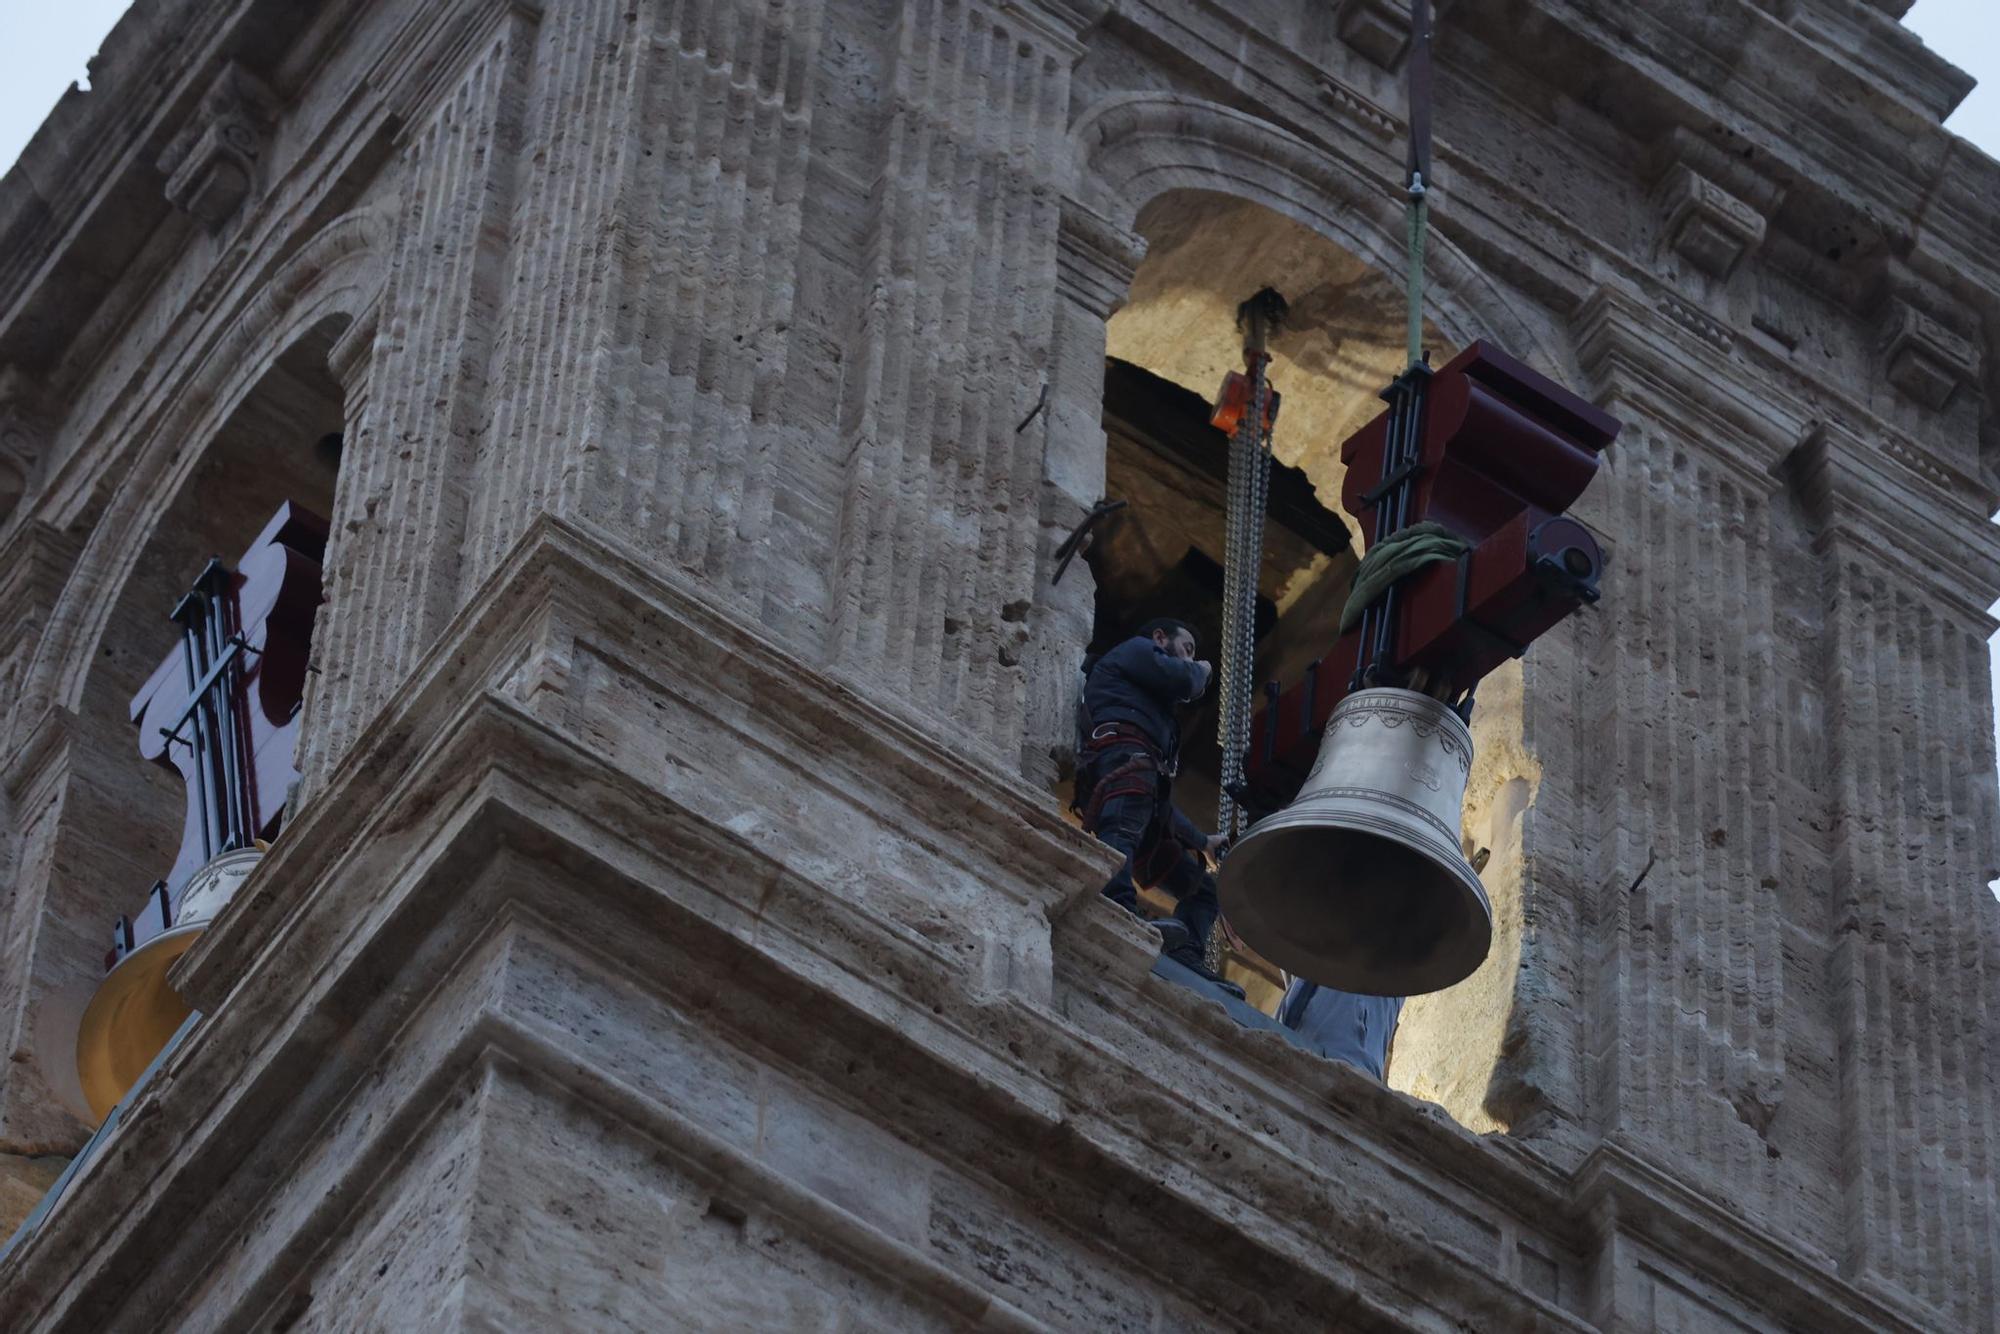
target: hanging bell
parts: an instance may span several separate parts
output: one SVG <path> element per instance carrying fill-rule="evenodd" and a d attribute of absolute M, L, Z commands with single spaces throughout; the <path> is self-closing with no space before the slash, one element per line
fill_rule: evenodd
<path fill-rule="evenodd" d="M 97 987 L 82 1017 L 76 1048 L 78 1073 L 85 1097 L 100 1123 L 133 1086 L 191 1012 L 191 1007 L 167 982 L 167 972 L 229 901 L 263 854 L 255 847 L 227 851 L 205 864 L 187 880 L 170 924 L 119 960 Z"/>
<path fill-rule="evenodd" d="M 1243 940 L 1272 963 L 1321 985 L 1359 994 L 1407 996 L 1443 989 L 1468 977 L 1487 956 L 1491 938 L 1491 909 L 1480 880 L 1461 852 L 1460 824 L 1472 753 L 1469 730 L 1451 707 L 1422 693 L 1377 687 L 1347 694 L 1329 717 L 1316 760 L 1294 802 L 1255 824 L 1223 861 L 1219 882 L 1222 910 Z"/>

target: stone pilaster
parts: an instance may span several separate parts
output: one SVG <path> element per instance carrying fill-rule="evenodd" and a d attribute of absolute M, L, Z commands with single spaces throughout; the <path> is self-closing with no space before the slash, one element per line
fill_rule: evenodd
<path fill-rule="evenodd" d="M 1626 424 L 1581 513 L 1612 540 L 1606 600 L 1575 663 L 1572 712 L 1553 711 L 1553 726 L 1577 729 L 1574 747 L 1560 762 L 1571 803 L 1544 787 L 1574 833 L 1573 853 L 1545 836 L 1537 876 L 1575 876 L 1585 905 L 1581 918 L 1589 1098 L 1595 1128 L 1688 1170 L 1701 1163 L 1711 1189 L 1763 1209 L 1774 1225 L 1801 1226 L 1786 1203 L 1831 1163 L 1812 1159 L 1825 1138 L 1803 1129 L 1788 1101 L 1785 877 L 1812 874 L 1783 856 L 1789 805 L 1779 746 L 1791 705 L 1775 661 L 1773 465 L 1782 437 L 1771 432 L 1772 407 L 1744 390 L 1729 340 L 1676 320 L 1674 308 L 1603 290 L 1581 312 L 1582 354 L 1606 406 Z M 1530 673 L 1538 687 L 1555 664 L 1538 654 Z"/>
<path fill-rule="evenodd" d="M 1838 1054 L 1845 1266 L 1865 1281 L 1900 1289 L 1953 1323 L 1971 1324 L 1991 1313 L 1996 1298 L 1996 1129 L 1993 1027 L 2000 966 L 2000 916 L 1985 885 L 2000 871 L 1986 639 L 1995 627 L 1983 608 L 2000 579 L 2000 543 L 1971 506 L 1951 523 L 1921 476 L 1882 445 L 1830 421 L 1812 428 L 1790 466 L 1812 515 L 1823 584 L 1827 803 L 1830 882 L 1825 900 Z"/>
<path fill-rule="evenodd" d="M 318 785 L 436 637 L 460 599 L 459 560 L 498 289 L 507 206 L 513 186 L 525 61 L 535 31 L 529 16 L 509 6 L 495 8 L 496 21 L 467 56 L 462 72 L 416 123 L 402 147 L 395 248 L 376 316 L 353 327 L 337 350 L 350 425 L 326 562 L 326 601 L 313 635 L 316 668 L 300 765 L 305 793 Z"/>
<path fill-rule="evenodd" d="M 1055 552 L 1105 492 L 1106 439 L 1101 425 L 1107 319 L 1123 303 L 1145 244 L 1072 199 L 1064 201 L 1057 254 L 1057 302 L 1043 397 L 1028 430 L 1041 440 L 1040 539 L 1030 645 L 1026 655 L 1028 708 L 1021 763 L 1030 780 L 1049 784 L 1067 772 L 1072 760 L 1075 696 L 1080 682 L 1078 654 L 1092 636 L 1096 583 L 1080 550 L 1054 585 Z"/>
<path fill-rule="evenodd" d="M 639 128 L 644 70 L 655 61 L 655 40 L 641 25 L 641 7 L 618 0 L 579 0 L 549 7 L 534 36 L 532 80 L 522 133 L 521 187 L 505 218 L 512 245 L 500 284 L 493 376 L 505 389 L 489 406 L 472 459 L 470 508 L 464 543 L 464 584 L 469 593 L 540 511 L 574 512 L 585 477 L 596 476 L 590 456 L 607 445 L 596 433 L 596 397 L 603 391 L 614 312 L 646 295 L 627 288 L 618 257 L 632 242 L 621 207 L 622 185 L 645 150 Z M 735 6 L 719 5 L 716 11 L 735 19 Z"/>
<path fill-rule="evenodd" d="M 813 432 L 811 378 L 831 371 L 811 364 L 823 350 L 798 323 L 818 321 L 825 312 L 799 308 L 810 156 L 821 66 L 822 0 L 737 5 L 730 0 L 691 0 L 642 10 L 633 38 L 637 54 L 633 150 L 618 167 L 615 265 L 619 274 L 582 461 L 581 512 L 654 557 L 702 575 L 717 595 L 760 617 L 765 597 L 810 597 L 826 573 L 802 568 L 775 515 L 788 460 Z"/>
<path fill-rule="evenodd" d="M 1041 394 L 1053 309 L 1058 205 L 1039 174 L 1063 152 L 1073 41 L 1029 11 L 988 6 L 979 0 L 926 0 L 899 8 L 886 42 L 883 114 L 862 253 L 865 296 L 854 326 L 839 429 L 845 458 L 831 605 L 833 659 L 844 674 L 951 726 L 1014 763 L 1025 713 L 1023 660 L 1041 536 L 1041 427 L 1018 428 Z"/>

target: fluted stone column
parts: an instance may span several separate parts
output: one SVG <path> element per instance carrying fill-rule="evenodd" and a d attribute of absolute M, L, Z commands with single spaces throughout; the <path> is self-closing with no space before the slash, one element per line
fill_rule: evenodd
<path fill-rule="evenodd" d="M 1927 513 L 1911 507 L 1925 461 L 1829 423 L 1803 442 L 1793 468 L 1815 519 L 1824 618 L 1826 831 L 1830 876 L 1823 902 L 1831 953 L 1830 988 L 1839 1061 L 1840 1161 L 1844 1186 L 1842 1260 L 1863 1279 L 1885 1280 L 1969 1328 L 1995 1310 L 1996 1240 L 1996 1118 L 1993 1027 L 2000 979 L 2000 908 L 1986 888 L 2000 864 L 1996 835 L 1992 707 L 1985 670 L 1992 623 L 1983 606 L 2000 577 L 2000 551 L 1975 508 L 1963 506 L 1957 522 L 1929 496 Z"/>
<path fill-rule="evenodd" d="M 1029 10 L 991 7 L 976 0 L 925 0 L 898 8 L 883 54 L 885 108 L 862 247 L 866 289 L 856 321 L 839 426 L 844 457 L 831 608 L 832 654 L 841 671 L 933 718 L 948 718 L 968 738 L 1015 763 L 1025 711 L 1023 666 L 1041 526 L 1040 428 L 1016 429 L 1040 398 L 1054 304 L 1058 206 L 1044 172 L 1062 159 L 1074 41 Z"/>
<path fill-rule="evenodd" d="M 494 23 L 402 143 L 391 267 L 374 321 L 352 328 L 339 350 L 350 425 L 326 561 L 326 603 L 314 632 L 315 680 L 301 754 L 302 793 L 318 787 L 434 640 L 459 604 L 464 590 L 459 559 L 487 376 L 509 202 L 514 187 L 523 84 L 536 25 L 522 9 L 496 6 Z"/>
<path fill-rule="evenodd" d="M 1093 636 L 1095 584 L 1090 566 L 1079 551 L 1055 584 L 1056 550 L 1105 493 L 1106 439 L 1101 425 L 1107 320 L 1124 301 L 1144 248 L 1143 240 L 1116 227 L 1076 200 L 1064 201 L 1057 259 L 1057 295 L 1044 402 L 1028 429 L 1042 442 L 1039 501 L 1041 529 L 1030 645 L 1025 657 L 1027 711 L 1020 764 L 1031 781 L 1051 784 L 1072 761 L 1074 709 L 1081 681 L 1079 653 Z"/>

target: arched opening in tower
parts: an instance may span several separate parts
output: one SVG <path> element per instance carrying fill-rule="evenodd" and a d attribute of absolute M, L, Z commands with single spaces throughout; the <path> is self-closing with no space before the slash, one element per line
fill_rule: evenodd
<path fill-rule="evenodd" d="M 344 396 L 327 363 L 347 319 L 329 316 L 278 355 L 207 439 L 165 503 L 146 518 L 146 534 L 111 600 L 82 690 L 80 710 L 99 749 L 92 798 L 65 812 L 61 838 L 75 849 L 71 872 L 51 888 L 50 909 L 64 927 L 34 967 L 52 999 L 38 1022 L 38 1057 L 55 1094 L 89 1124 L 107 1110 L 78 1041 L 98 1026 L 107 971 L 198 916 L 188 890 L 194 873 L 225 851 L 274 837 L 282 819 L 327 528 L 333 509 L 345 419 Z M 152 1042 L 123 1009 L 109 1025 L 112 1042 Z M 139 1057 L 121 1046 L 105 1059 L 122 1068 Z M 174 1022 L 164 1011 L 151 1027 Z"/>
<path fill-rule="evenodd" d="M 1243 365 L 1237 306 L 1262 287 L 1277 289 L 1291 310 L 1271 342 L 1270 385 L 1283 396 L 1273 435 L 1274 468 L 1257 589 L 1255 682 L 1293 682 L 1332 646 L 1362 544 L 1355 522 L 1339 507 L 1341 443 L 1383 410 L 1382 391 L 1405 366 L 1405 306 L 1397 280 L 1318 233 L 1256 203 L 1210 192 L 1176 191 L 1151 201 L 1136 223 L 1148 246 L 1126 302 L 1108 322 L 1104 409 L 1107 498 L 1129 501 L 1087 553 L 1097 585 L 1092 650 L 1103 651 L 1155 616 L 1176 616 L 1194 627 L 1203 657 L 1214 657 L 1222 615 L 1228 436 L 1210 424 L 1210 410 L 1225 376 Z M 1393 1084 L 1444 1100 L 1458 1118 L 1481 1129 L 1498 1128 L 1479 1108 L 1493 1064 L 1485 1042 L 1442 1048 L 1433 1038 L 1433 1010 L 1455 1016 L 1460 1005 L 1427 1003 L 1391 1064 Z M 1213 690 L 1183 722 L 1184 748 L 1175 801 L 1203 829 L 1216 828 L 1220 801 L 1217 700 Z M 1266 1014 L 1276 1010 L 1285 979 L 1277 968 L 1225 932 L 1223 971 Z M 1425 343 L 1439 365 L 1458 350 L 1427 325 Z M 1151 914 L 1171 912 L 1172 900 L 1150 890 L 1141 904 Z"/>

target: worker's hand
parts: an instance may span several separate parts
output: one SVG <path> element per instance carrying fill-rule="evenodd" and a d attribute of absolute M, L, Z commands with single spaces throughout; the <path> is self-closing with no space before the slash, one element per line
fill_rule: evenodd
<path fill-rule="evenodd" d="M 1204 853 L 1212 859 L 1218 859 L 1228 846 L 1229 838 L 1225 833 L 1216 833 L 1208 837 L 1204 845 Z"/>
<path fill-rule="evenodd" d="M 1196 660 L 1194 664 L 1199 672 L 1199 680 L 1193 698 L 1198 699 L 1205 693 L 1214 672 L 1211 663 L 1206 660 Z"/>

